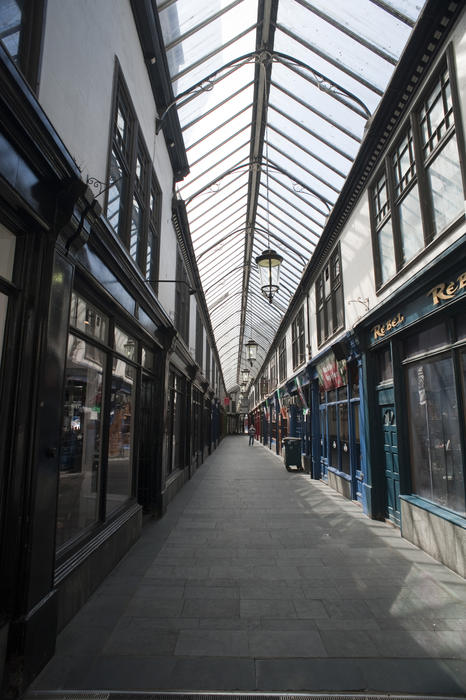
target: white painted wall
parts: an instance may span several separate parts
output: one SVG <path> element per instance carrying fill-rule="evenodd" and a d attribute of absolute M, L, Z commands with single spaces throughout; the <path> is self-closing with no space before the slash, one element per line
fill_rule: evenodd
<path fill-rule="evenodd" d="M 48 0 L 47 9 L 39 101 L 82 172 L 83 181 L 92 176 L 102 181 L 106 180 L 115 60 L 115 55 L 118 58 L 162 192 L 160 260 L 159 279 L 174 279 L 176 266 L 176 240 L 171 220 L 171 203 L 173 178 L 171 165 L 163 134 L 155 135 L 156 108 L 130 5 L 129 0 Z M 159 300 L 169 314 L 174 314 L 175 284 L 161 284 L 159 288 Z"/>

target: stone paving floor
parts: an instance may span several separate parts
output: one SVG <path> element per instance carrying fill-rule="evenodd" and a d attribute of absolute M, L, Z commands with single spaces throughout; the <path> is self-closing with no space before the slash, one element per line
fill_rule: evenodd
<path fill-rule="evenodd" d="M 312 481 L 307 474 L 285 471 L 283 461 L 259 444 L 249 447 L 247 436 L 227 437 L 173 501 L 163 519 L 147 523 L 137 543 L 58 638 L 56 654 L 29 690 L 82 690 L 281 691 L 358 691 L 466 695 L 466 585 L 463 579 L 400 537 L 397 528 L 366 518 L 357 504 L 347 501 L 321 482 Z"/>

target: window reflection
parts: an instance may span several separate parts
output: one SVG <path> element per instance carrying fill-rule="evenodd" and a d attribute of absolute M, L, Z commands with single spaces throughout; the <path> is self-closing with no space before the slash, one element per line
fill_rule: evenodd
<path fill-rule="evenodd" d="M 115 358 L 112 376 L 111 396 L 110 400 L 109 437 L 106 511 L 107 515 L 121 506 L 131 497 L 132 485 L 132 452 L 134 427 L 135 369 L 123 360 Z"/>
<path fill-rule="evenodd" d="M 441 505 L 461 513 L 465 512 L 464 484 L 459 424 L 460 419 L 455 385 L 453 357 L 449 355 L 414 363 L 407 369 L 410 416 L 409 426 L 410 433 L 411 461 L 414 493 Z"/>
<path fill-rule="evenodd" d="M 100 470 L 101 428 L 104 353 L 82 340 L 70 334 L 69 339 L 66 369 L 65 396 L 60 455 L 60 470 L 56 537 L 58 547 L 75 537 L 84 529 L 96 521 L 98 516 L 98 486 Z"/>

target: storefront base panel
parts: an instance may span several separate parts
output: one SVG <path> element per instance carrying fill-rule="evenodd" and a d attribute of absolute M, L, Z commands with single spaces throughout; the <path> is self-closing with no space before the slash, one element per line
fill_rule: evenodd
<path fill-rule="evenodd" d="M 176 495 L 190 478 L 190 470 L 187 468 L 178 470 L 170 476 L 166 483 L 165 489 L 162 493 L 162 513 L 165 513 L 170 502 L 174 499 Z"/>
<path fill-rule="evenodd" d="M 351 500 L 351 486 L 350 482 L 329 470 L 328 475 L 328 485 L 340 494 L 346 498 Z"/>
<path fill-rule="evenodd" d="M 56 641 L 56 628 L 58 597 L 56 591 L 52 591 L 45 597 L 27 614 L 12 622 L 10 626 L 8 644 L 8 656 L 5 671 L 4 685 L 2 698 L 6 700 L 15 699 L 22 696 L 26 688 L 34 679 L 54 654 Z"/>
<path fill-rule="evenodd" d="M 0 626 L 0 688 L 2 687 L 4 667 L 5 663 L 6 650 L 9 628 L 9 624 L 7 623 Z"/>
<path fill-rule="evenodd" d="M 420 507 L 402 498 L 401 503 L 401 510 L 402 536 L 463 577 L 466 577 L 466 528 L 440 516 L 430 510 Z"/>
<path fill-rule="evenodd" d="M 58 612 L 57 633 L 61 630 L 79 610 L 95 590 L 137 540 L 140 535 L 142 527 L 142 509 L 140 505 L 135 505 L 116 520 L 72 559 L 56 571 L 55 584 L 58 590 Z"/>
<path fill-rule="evenodd" d="M 312 461 L 310 456 L 308 455 L 302 455 L 302 465 L 306 473 L 311 474 L 312 472 Z"/>

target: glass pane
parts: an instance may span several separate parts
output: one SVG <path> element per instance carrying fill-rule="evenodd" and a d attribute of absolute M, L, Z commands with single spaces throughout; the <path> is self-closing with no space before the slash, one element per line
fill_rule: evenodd
<path fill-rule="evenodd" d="M 464 210 L 464 201 L 462 179 L 456 140 L 456 136 L 453 136 L 444 147 L 429 167 L 427 171 L 428 181 L 431 191 L 434 219 L 435 233 L 438 234 Z"/>
<path fill-rule="evenodd" d="M 329 465 L 335 468 L 339 468 L 338 451 L 338 447 L 337 406 L 334 404 L 328 406 L 328 422 L 329 444 Z"/>
<path fill-rule="evenodd" d="M 99 310 L 73 291 L 72 296 L 70 318 L 70 325 L 76 328 L 90 336 L 104 343 L 107 343 L 108 318 Z"/>
<path fill-rule="evenodd" d="M 424 240 L 418 186 L 416 182 L 398 206 L 399 219 L 401 232 L 403 255 L 403 261 L 407 262 L 419 251 L 424 247 Z"/>
<path fill-rule="evenodd" d="M 142 210 L 136 197 L 133 197 L 132 206 L 130 240 L 130 254 L 137 263 L 139 245 L 142 233 Z"/>
<path fill-rule="evenodd" d="M 349 475 L 350 471 L 350 453 L 349 436 L 348 413 L 348 407 L 347 403 L 338 405 L 339 415 L 340 441 L 340 470 Z"/>
<path fill-rule="evenodd" d="M 112 150 L 110 169 L 110 188 L 108 192 L 107 211 L 106 213 L 108 221 L 115 231 L 116 234 L 122 235 L 123 232 L 122 227 L 124 224 L 124 206 L 126 186 L 126 179 L 124 170 L 121 162 L 115 150 Z"/>
<path fill-rule="evenodd" d="M 326 459 L 327 455 L 327 413 L 326 408 L 320 409 L 320 437 L 321 457 Z"/>
<path fill-rule="evenodd" d="M 126 332 L 122 330 L 118 327 L 115 327 L 114 340 L 114 346 L 116 351 L 123 355 L 130 360 L 137 361 L 137 343 L 134 338 L 130 337 Z"/>
<path fill-rule="evenodd" d="M 360 445 L 360 423 L 359 416 L 360 406 L 359 402 L 353 402 L 352 405 L 353 416 L 354 446 L 353 461 L 356 469 L 358 470 L 361 468 Z"/>
<path fill-rule="evenodd" d="M 18 61 L 19 46 L 22 17 L 22 10 L 20 9 L 24 1 L 19 2 L 16 0 L 3 0 L 0 3 L 0 39 L 14 60 Z"/>
<path fill-rule="evenodd" d="M 65 377 L 65 393 L 63 419 L 60 447 L 60 467 L 56 536 L 57 548 L 77 536 L 87 527 L 98 520 L 98 497 L 100 474 L 101 424 L 102 410 L 103 382 L 105 355 L 100 350 L 86 341 L 70 335 L 69 339 Z"/>
<path fill-rule="evenodd" d="M 410 432 L 411 464 L 414 493 L 429 500 L 463 514 L 465 510 L 463 460 L 461 451 L 458 406 L 454 374 L 453 360 L 451 356 L 444 356 L 411 365 L 408 369 L 408 386 L 410 417 L 409 428 Z"/>
<path fill-rule="evenodd" d="M 5 328 L 7 314 L 8 302 L 8 297 L 4 294 L 0 292 L 0 368 L 1 366 L 2 354 Z"/>
<path fill-rule="evenodd" d="M 458 317 L 456 320 L 456 340 L 466 340 L 466 315 L 465 315 Z"/>
<path fill-rule="evenodd" d="M 405 357 L 408 358 L 443 347 L 449 344 L 448 326 L 444 323 L 440 323 L 414 334 L 405 341 L 404 348 Z"/>
<path fill-rule="evenodd" d="M 393 372 L 391 356 L 391 350 L 389 345 L 387 347 L 377 351 L 376 357 L 377 375 L 377 383 L 387 382 L 393 380 Z"/>
<path fill-rule="evenodd" d="M 9 281 L 12 281 L 16 239 L 16 236 L 9 231 L 0 223 L 0 276 Z"/>
<path fill-rule="evenodd" d="M 136 381 L 136 373 L 133 367 L 122 360 L 115 358 L 112 379 L 110 407 L 110 415 L 107 480 L 106 509 L 107 516 L 126 502 L 132 496 L 132 460 L 134 421 L 134 405 Z"/>
<path fill-rule="evenodd" d="M 380 259 L 381 281 L 383 284 L 395 274 L 396 270 L 394 247 L 391 220 L 388 220 L 387 223 L 378 232 L 379 253 Z"/>
<path fill-rule="evenodd" d="M 145 369 L 152 370 L 153 370 L 155 366 L 154 363 L 154 354 L 150 351 L 143 347 L 142 350 L 142 365 Z"/>

